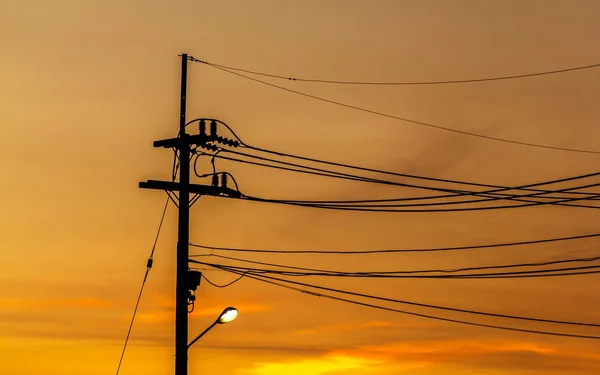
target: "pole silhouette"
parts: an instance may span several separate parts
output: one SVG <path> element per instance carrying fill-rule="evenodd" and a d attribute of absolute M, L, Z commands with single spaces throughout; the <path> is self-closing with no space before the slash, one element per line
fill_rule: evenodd
<path fill-rule="evenodd" d="M 211 185 L 194 184 L 190 183 L 190 160 L 192 153 L 197 153 L 197 147 L 209 150 L 216 151 L 221 147 L 215 144 L 232 147 L 238 147 L 240 142 L 216 135 L 218 123 L 224 124 L 216 119 L 199 118 L 186 123 L 187 65 L 189 58 L 187 54 L 181 54 L 181 83 L 179 137 L 160 140 L 153 143 L 154 147 L 159 147 L 177 150 L 180 165 L 178 182 L 170 181 L 147 180 L 138 184 L 140 188 L 166 191 L 173 202 L 178 208 L 178 231 L 176 257 L 176 296 L 175 319 L 175 375 L 188 375 L 188 306 L 195 304 L 195 291 L 200 284 L 201 276 L 200 272 L 188 269 L 190 224 L 189 219 L 190 208 L 200 196 L 206 195 L 213 196 L 225 196 L 239 198 L 241 195 L 239 191 L 227 187 L 227 173 L 214 173 Z M 197 121 L 200 125 L 199 134 L 186 134 L 186 126 Z M 210 122 L 210 134 L 206 133 L 206 122 Z M 171 192 L 179 192 L 178 196 L 174 196 Z M 190 194 L 194 194 L 194 199 L 190 201 Z M 191 145 L 195 146 L 193 151 Z"/>
<path fill-rule="evenodd" d="M 187 375 L 188 313 L 188 298 L 189 292 L 187 284 L 189 249 L 189 208 L 190 194 L 189 190 L 190 178 L 190 145 L 187 141 L 186 124 L 187 67 L 188 54 L 181 54 L 181 85 L 180 108 L 180 119 L 179 128 L 180 140 L 178 149 L 180 162 L 179 177 L 180 188 L 179 195 L 178 230 L 176 274 L 175 350 L 175 375 Z"/>

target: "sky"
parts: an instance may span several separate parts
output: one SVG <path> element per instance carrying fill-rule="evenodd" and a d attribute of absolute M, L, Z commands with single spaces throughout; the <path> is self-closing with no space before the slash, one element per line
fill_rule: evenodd
<path fill-rule="evenodd" d="M 52 1 L 4 0 L 0 2 L 0 170 L 0 373 L 5 374 L 114 374 L 166 197 L 163 192 L 138 189 L 138 181 L 170 178 L 172 153 L 151 147 L 154 140 L 177 136 L 181 52 L 204 61 L 287 76 L 358 81 L 429 81 L 517 74 L 599 63 L 600 2 L 592 1 L 297 0 Z M 204 330 L 227 305 L 239 308 L 239 318 L 206 334 L 190 351 L 189 374 L 280 375 L 319 375 L 590 374 L 600 372 L 600 352 L 594 340 L 536 335 L 460 325 L 348 304 L 246 279 L 223 289 L 202 282 L 190 321 L 190 337 Z M 188 118 L 206 117 L 222 119 L 249 145 L 323 159 L 410 174 L 502 185 L 527 184 L 597 171 L 598 154 L 566 152 L 486 140 L 344 108 L 262 85 L 198 63 L 189 63 Z M 191 242 L 215 246 L 287 249 L 358 249 L 456 246 L 517 241 L 600 232 L 595 210 L 555 207 L 444 213 L 374 213 L 333 211 L 204 197 L 191 209 Z M 265 80 L 292 89 L 389 114 L 488 136 L 561 147 L 598 150 L 600 75 L 594 69 L 527 79 L 456 85 L 420 86 L 353 86 Z M 347 280 L 312 278 L 300 281 L 400 299 L 505 314 L 600 323 L 597 275 L 554 278 L 479 280 Z M 120 373 L 153 375 L 173 372 L 176 209 L 170 204 Z M 305 267 L 358 271 L 457 267 L 539 261 L 597 255 L 597 239 L 469 252 L 347 256 L 322 256 L 235 254 L 246 259 Z M 216 167 L 232 173 L 244 194 L 286 199 L 358 199 L 416 195 L 412 190 L 265 169 L 219 160 Z M 562 329 L 545 325 L 468 317 L 476 321 L 532 329 Z M 224 284 L 236 278 L 227 272 L 204 271 L 213 283 Z M 569 332 L 599 335 L 600 329 L 567 327 Z M 395 306 L 416 312 L 435 313 L 422 308 Z M 210 165 L 201 161 L 202 174 L 210 171 Z"/>

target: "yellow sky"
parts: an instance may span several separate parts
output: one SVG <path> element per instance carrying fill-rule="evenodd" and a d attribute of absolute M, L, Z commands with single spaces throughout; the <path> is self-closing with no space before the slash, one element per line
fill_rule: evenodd
<path fill-rule="evenodd" d="M 291 76 L 357 80 L 428 80 L 513 74 L 600 62 L 598 43 L 600 2 L 592 1 L 296 0 L 264 1 L 4 0 L 0 2 L 0 190 L 0 374 L 101 374 L 114 373 L 165 198 L 163 193 L 138 189 L 138 181 L 170 178 L 171 152 L 152 148 L 152 141 L 177 135 L 180 52 L 217 63 Z M 234 323 L 215 328 L 190 351 L 190 374 L 227 373 L 238 375 L 446 374 L 590 374 L 600 371 L 598 342 L 515 333 L 457 325 L 353 306 L 243 279 L 225 290 L 201 284 L 195 313 L 191 314 L 190 336 L 208 326 L 225 306 L 235 305 L 241 313 Z M 469 137 L 332 106 L 244 80 L 200 64 L 189 65 L 188 117 L 215 117 L 231 125 L 246 142 L 261 147 L 399 172 L 493 184 L 514 185 L 597 171 L 598 156 L 537 149 Z M 216 246 L 340 249 L 446 246 L 513 241 L 599 232 L 595 211 L 550 207 L 474 213 L 394 214 L 333 212 L 204 198 L 193 207 L 190 240 Z M 486 135 L 573 148 L 599 149 L 598 69 L 553 76 L 471 85 L 384 87 L 332 86 L 275 81 L 290 88 L 403 117 Z M 402 280 L 389 282 L 310 279 L 315 283 L 408 300 L 501 313 L 598 322 L 598 294 L 594 275 L 566 278 L 471 281 Z M 176 212 L 170 205 L 121 374 L 166 374 L 173 370 L 173 319 Z M 451 267 L 597 255 L 595 239 L 570 243 L 461 253 L 348 257 L 246 256 L 251 259 L 319 268 L 358 270 Z M 234 174 L 244 193 L 265 197 L 305 199 L 336 199 L 399 196 L 409 191 L 259 169 L 220 161 L 218 167 Z M 213 281 L 224 284 L 234 277 L 220 272 L 205 273 Z M 572 329 L 580 333 L 599 334 L 591 329 Z"/>

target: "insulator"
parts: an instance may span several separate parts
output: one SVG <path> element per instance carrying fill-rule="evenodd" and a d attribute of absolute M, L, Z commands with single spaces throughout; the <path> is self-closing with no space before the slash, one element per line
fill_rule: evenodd
<path fill-rule="evenodd" d="M 210 127 L 210 136 L 212 137 L 216 137 L 217 135 L 217 124 L 215 120 L 211 120 Z"/>
<path fill-rule="evenodd" d="M 236 141 L 233 141 L 233 147 L 237 148 L 238 146 L 239 148 L 240 142 Z"/>
<path fill-rule="evenodd" d="M 220 136 L 217 137 L 217 142 L 224 144 L 225 142 L 225 138 Z"/>
<path fill-rule="evenodd" d="M 153 259 L 151 258 L 149 258 L 147 262 L 147 269 L 151 269 L 153 264 Z"/>
<path fill-rule="evenodd" d="M 221 187 L 223 188 L 227 188 L 227 175 L 226 173 L 222 173 Z"/>
<path fill-rule="evenodd" d="M 217 174 L 213 174 L 212 177 L 212 186 L 217 187 L 218 187 L 218 176 Z"/>
<path fill-rule="evenodd" d="M 201 121 L 200 119 L 199 127 L 200 135 L 202 136 L 206 136 L 206 122 L 203 118 Z"/>

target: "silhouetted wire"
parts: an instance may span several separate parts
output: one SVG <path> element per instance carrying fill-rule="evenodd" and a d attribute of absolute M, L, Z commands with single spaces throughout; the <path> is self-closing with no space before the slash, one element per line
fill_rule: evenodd
<path fill-rule="evenodd" d="M 200 60 L 194 58 L 190 58 L 191 61 L 205 64 L 217 68 L 235 71 L 266 77 L 291 81 L 314 83 L 353 85 L 378 85 L 382 86 L 415 85 L 431 85 L 454 84 L 476 83 L 527 78 L 564 73 L 596 68 L 600 66 L 600 64 L 594 64 L 555 70 L 513 75 L 509 75 L 479 78 L 451 80 L 419 81 L 390 81 L 386 82 L 368 81 L 357 81 L 335 80 L 321 79 L 299 78 L 274 74 L 223 65 Z"/>
<path fill-rule="evenodd" d="M 493 313 L 480 311 L 428 304 L 427 304 L 404 300 L 395 299 L 348 291 L 299 282 L 291 280 L 278 278 L 270 276 L 256 274 L 251 272 L 245 274 L 291 284 L 343 294 L 395 303 L 403 304 L 411 306 L 422 307 L 440 310 L 469 314 L 488 316 L 497 318 L 532 321 L 542 323 L 570 325 L 593 327 L 600 327 L 600 324 L 572 321 L 555 320 L 532 317 L 528 317 Z"/>
<path fill-rule="evenodd" d="M 522 190 L 538 192 L 548 192 L 548 190 L 538 189 L 530 189 L 533 187 L 553 184 L 600 175 L 599 172 L 542 182 L 518 186 L 511 187 L 470 182 L 446 179 L 422 176 L 393 172 L 377 169 L 363 167 L 318 159 L 302 156 L 246 145 L 247 148 L 257 151 L 279 156 L 297 159 L 317 163 L 340 167 L 396 176 L 438 182 L 451 183 L 490 188 L 494 188 L 493 190 L 481 191 L 477 193 L 497 193 L 508 190 Z M 571 194 L 589 194 L 582 192 L 574 192 Z"/>
<path fill-rule="evenodd" d="M 302 204 L 316 204 L 335 205 L 354 204 L 374 202 L 391 202 L 447 198 L 455 198 L 471 196 L 481 196 L 485 199 L 479 199 L 463 201 L 394 205 L 389 204 L 383 205 L 361 205 L 357 207 L 400 207 L 433 206 L 475 203 L 504 200 L 533 203 L 539 201 L 524 199 L 523 198 L 553 199 L 557 200 L 566 198 L 540 196 L 542 195 L 559 193 L 592 196 L 591 201 L 600 195 L 592 193 L 572 191 L 590 187 L 594 187 L 600 184 L 583 185 L 555 190 L 533 190 L 539 192 L 520 195 L 512 194 L 502 194 L 498 197 L 489 197 L 488 194 L 499 195 L 494 192 L 476 192 L 464 190 L 455 190 L 418 185 L 393 182 L 393 181 L 375 179 L 316 168 L 257 156 L 228 150 L 222 151 L 263 160 L 306 169 L 302 170 L 255 162 L 218 155 L 213 156 L 226 160 L 265 167 L 314 175 L 366 182 L 445 192 L 452 192 L 452 194 L 436 196 L 372 200 L 319 201 L 297 200 L 279 200 L 287 202 Z M 539 183 L 544 185 L 572 180 L 592 177 L 600 174 L 600 173 L 587 174 L 589 175 L 571 177 L 562 179 L 557 182 L 549 182 Z M 558 205 L 583 208 L 600 208 L 596 206 L 555 203 Z M 515 190 L 507 187 L 502 190 Z"/>
<path fill-rule="evenodd" d="M 210 280 L 203 274 L 201 274 L 202 278 L 204 279 L 211 285 L 218 288 L 225 288 L 234 284 L 242 279 L 246 274 L 247 273 L 244 273 L 239 276 L 239 277 L 228 283 L 221 285 L 215 283 Z"/>
<path fill-rule="evenodd" d="M 503 209 L 520 208 L 549 205 L 559 205 L 562 203 L 576 201 L 596 199 L 600 194 L 582 198 L 570 198 L 560 199 L 556 201 L 548 202 L 536 202 L 517 205 L 485 206 L 458 208 L 432 209 L 395 209 L 373 208 L 357 206 L 326 205 L 294 203 L 289 201 L 261 198 L 250 196 L 244 194 L 241 198 L 232 198 L 265 203 L 287 205 L 300 207 L 346 211 L 369 212 L 404 213 L 423 213 L 442 212 L 481 211 Z M 600 208 L 595 206 L 573 206 L 583 208 Z"/>
<path fill-rule="evenodd" d="M 169 198 L 167 198 L 161 217 L 158 228 L 149 258 L 147 263 L 147 267 L 145 273 L 135 305 L 132 318 L 129 326 L 124 345 L 118 365 L 116 372 L 116 375 L 118 375 L 121 367 L 124 356 L 128 343 L 141 298 L 148 275 L 153 263 L 153 257 L 157 243 L 162 227 L 169 201 Z"/>
<path fill-rule="evenodd" d="M 518 271 L 491 273 L 476 273 L 472 274 L 442 275 L 389 274 L 383 274 L 375 272 L 365 273 L 348 273 L 333 271 L 291 271 L 271 269 L 253 268 L 203 262 L 190 259 L 190 262 L 212 266 L 218 266 L 222 267 L 253 272 L 259 274 L 273 274 L 296 277 L 335 277 L 358 278 L 391 279 L 482 279 L 501 278 L 505 279 L 520 278 L 528 278 L 551 277 L 579 275 L 596 273 L 600 273 L 600 265 L 538 270 Z M 296 269 L 299 267 L 287 267 Z M 591 269 L 595 271 L 588 271 Z"/>
<path fill-rule="evenodd" d="M 328 99 L 314 95 L 291 89 L 264 81 L 217 66 L 209 65 L 218 70 L 250 80 L 265 85 L 292 93 L 320 101 L 355 110 L 384 117 L 411 123 L 414 124 L 447 131 L 470 136 L 491 140 L 525 146 L 548 149 L 571 152 L 595 154 L 600 154 L 600 151 L 570 148 L 564 147 L 552 146 L 540 144 L 513 140 L 485 135 L 441 126 L 421 121 L 413 120 L 373 110 Z"/>
<path fill-rule="evenodd" d="M 385 271 L 347 271 L 329 270 L 309 268 L 291 266 L 282 264 L 264 262 L 215 254 L 208 254 L 209 256 L 241 262 L 289 269 L 327 273 L 338 275 L 394 275 L 411 274 L 434 273 L 456 273 L 470 271 L 477 271 L 495 269 L 503 269 L 529 267 L 540 267 L 558 264 L 573 263 L 592 262 L 600 260 L 600 256 L 565 259 L 550 261 L 527 263 L 520 263 L 504 265 L 499 265 L 483 266 L 446 269 L 433 269 L 411 270 Z M 191 259 L 195 255 L 190 255 Z M 207 255 L 202 253 L 200 256 Z"/>
<path fill-rule="evenodd" d="M 193 167 L 194 173 L 197 177 L 202 178 L 203 178 L 215 175 L 221 173 L 225 174 L 229 176 L 233 182 L 237 191 L 239 192 L 239 186 L 236 179 L 235 178 L 231 173 L 227 172 L 216 172 L 216 169 L 214 169 L 214 162 L 213 165 L 213 173 L 205 174 L 199 174 L 197 170 L 197 162 L 199 157 L 202 156 L 213 156 L 213 160 L 215 158 L 219 158 L 219 156 L 205 153 L 201 152 L 201 153 L 197 154 L 195 159 L 194 157 Z"/>
<path fill-rule="evenodd" d="M 272 249 L 241 248 L 209 246 L 190 243 L 189 246 L 212 250 L 223 251 L 257 253 L 295 254 L 334 254 L 341 255 L 364 254 L 389 253 L 418 252 L 460 251 L 489 248 L 506 247 L 547 243 L 573 240 L 589 238 L 600 237 L 600 233 L 592 233 L 583 235 L 524 241 L 492 244 L 446 247 L 428 248 L 392 249 L 375 249 L 350 251 L 338 250 L 312 250 L 286 249 L 282 250 Z"/>
<path fill-rule="evenodd" d="M 464 324 L 474 326 L 529 333 L 567 337 L 591 339 L 600 339 L 600 336 L 583 335 L 537 330 L 533 330 L 487 324 L 448 318 L 437 316 L 406 311 L 372 304 L 348 299 L 316 292 L 304 289 L 297 288 L 276 282 L 287 282 L 298 285 L 304 285 L 318 289 L 322 289 L 326 290 L 331 289 L 331 291 L 346 294 L 356 294 L 343 291 L 339 291 L 335 289 L 312 286 L 309 284 L 298 283 L 287 280 L 250 274 L 245 277 L 297 291 L 315 296 L 333 299 L 358 305 L 410 315 L 442 321 Z"/>

